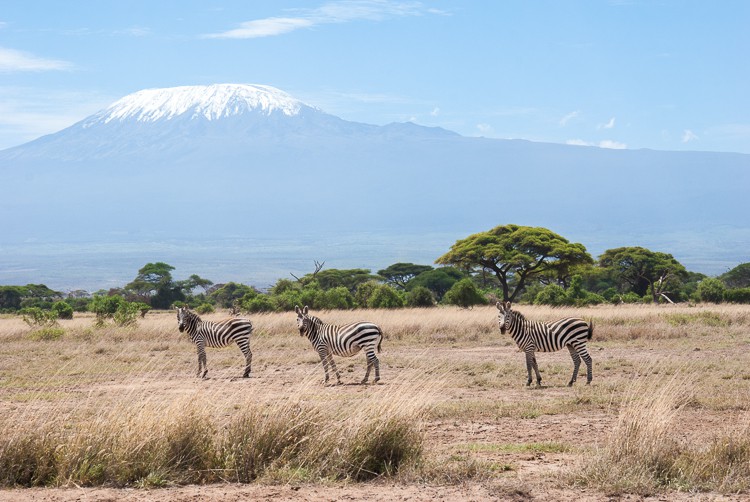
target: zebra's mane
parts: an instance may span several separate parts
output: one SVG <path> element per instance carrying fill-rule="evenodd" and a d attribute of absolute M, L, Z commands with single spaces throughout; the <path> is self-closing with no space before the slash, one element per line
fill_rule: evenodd
<path fill-rule="evenodd" d="M 202 321 L 198 314 L 186 307 L 184 307 L 183 310 L 185 314 L 188 319 L 194 319 L 198 322 L 202 322 Z"/>
<path fill-rule="evenodd" d="M 527 320 L 524 315 L 520 312 L 516 310 L 511 310 L 510 313 L 512 319 L 518 323 L 521 324 L 527 321 Z"/>

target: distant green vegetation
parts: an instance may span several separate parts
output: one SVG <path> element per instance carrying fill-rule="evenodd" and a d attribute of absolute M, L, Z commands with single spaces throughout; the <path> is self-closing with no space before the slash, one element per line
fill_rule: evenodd
<path fill-rule="evenodd" d="M 43 320 L 71 319 L 75 311 L 96 313 L 98 325 L 109 321 L 124 326 L 131 325 L 151 309 L 165 309 L 185 304 L 206 314 L 221 308 L 247 312 L 290 311 L 297 304 L 316 309 L 431 307 L 440 304 L 467 307 L 502 300 L 535 304 L 580 306 L 603 303 L 720 302 L 750 303 L 750 263 L 741 264 L 718 277 L 711 277 L 688 271 L 670 254 L 639 247 L 624 247 L 607 250 L 595 261 L 582 244 L 573 243 L 546 228 L 505 225 L 458 240 L 444 255 L 436 259 L 437 266 L 398 262 L 374 273 L 368 269 L 326 269 L 323 262 L 316 262 L 313 271 L 301 277 L 283 278 L 266 291 L 235 282 L 218 284 L 194 274 L 185 280 L 175 280 L 172 275 L 174 267 L 164 262 L 148 263 L 138 271 L 133 281 L 121 287 L 94 292 L 75 291 L 64 294 L 39 283 L 22 286 L 0 286 L 0 312 L 24 314 L 27 319 L 36 318 L 36 326 L 45 326 Z"/>

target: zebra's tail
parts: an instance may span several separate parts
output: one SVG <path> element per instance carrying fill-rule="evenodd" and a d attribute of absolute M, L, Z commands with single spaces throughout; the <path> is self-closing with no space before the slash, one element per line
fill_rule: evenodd
<path fill-rule="evenodd" d="M 587 339 L 590 340 L 591 340 L 593 336 L 594 326 L 593 319 L 590 319 L 589 323 L 588 324 L 588 328 Z"/>
<path fill-rule="evenodd" d="M 382 352 L 381 351 L 381 345 L 383 337 L 382 332 L 379 334 L 381 334 L 380 339 L 379 338 L 377 349 L 378 353 Z"/>

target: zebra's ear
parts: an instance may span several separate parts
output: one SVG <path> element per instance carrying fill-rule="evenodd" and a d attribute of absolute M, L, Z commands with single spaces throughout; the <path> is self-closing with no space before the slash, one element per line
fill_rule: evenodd
<path fill-rule="evenodd" d="M 295 305 L 295 311 L 299 316 L 301 313 L 299 306 Z"/>
<path fill-rule="evenodd" d="M 505 310 L 510 311 L 511 309 L 511 303 L 512 302 L 508 301 L 506 302 L 505 303 Z"/>
<path fill-rule="evenodd" d="M 307 315 L 308 313 L 308 306 L 306 306 L 308 305 L 304 306 L 303 311 L 302 310 L 303 314 L 303 315 Z"/>
<path fill-rule="evenodd" d="M 502 305 L 500 301 L 497 301 L 496 304 L 496 306 L 498 310 L 502 310 L 503 309 Z"/>

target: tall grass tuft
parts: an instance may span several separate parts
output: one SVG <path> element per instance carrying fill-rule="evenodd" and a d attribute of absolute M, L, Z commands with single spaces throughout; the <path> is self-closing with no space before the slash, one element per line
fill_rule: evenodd
<path fill-rule="evenodd" d="M 715 432 L 705 430 L 705 440 L 698 443 L 680 440 L 680 414 L 691 399 L 691 383 L 696 379 L 687 372 L 669 377 L 649 376 L 637 378 L 628 389 L 622 403 L 617 423 L 606 442 L 574 476 L 577 482 L 592 485 L 611 493 L 635 493 L 646 495 L 666 489 L 693 491 L 717 491 L 725 493 L 737 493 L 750 489 L 750 422 L 746 416 L 744 423 L 714 437 Z"/>
<path fill-rule="evenodd" d="M 666 487 L 674 487 L 678 478 L 675 462 L 683 450 L 674 433 L 678 428 L 677 418 L 680 410 L 688 403 L 690 396 L 688 377 L 684 374 L 665 377 L 654 375 L 652 371 L 645 371 L 645 376 L 638 378 L 630 385 L 623 398 L 617 422 L 602 448 L 593 455 L 582 469 L 579 480 L 614 493 L 637 493 L 645 495 Z"/>
<path fill-rule="evenodd" d="M 129 486 L 142 487 L 214 482 L 222 480 L 245 483 L 264 478 L 271 480 L 308 479 L 348 479 L 358 481 L 397 474 L 404 465 L 416 465 L 423 451 L 421 423 L 434 383 L 423 378 L 398 384 L 363 387 L 357 398 L 332 405 L 310 400 L 310 396 L 320 392 L 318 372 L 311 372 L 310 379 L 299 383 L 287 396 L 260 395 L 261 399 L 238 406 L 231 401 L 212 401 L 210 393 L 199 390 L 195 395 L 168 402 L 148 398 L 138 399 L 127 393 L 98 411 L 61 413 L 47 417 L 42 428 L 30 423 L 25 430 L 19 430 L 12 425 L 20 422 L 19 417 L 0 417 L 0 430 L 4 431 L 0 445 L 0 486 Z M 335 398 L 336 389 L 332 387 L 330 397 Z"/>
<path fill-rule="evenodd" d="M 285 403 L 266 408 L 255 406 L 248 407 L 231 421 L 221 441 L 221 456 L 228 480 L 245 483 L 253 481 L 274 469 L 294 467 L 298 469 L 300 457 L 304 454 L 309 454 L 307 450 L 315 447 L 309 443 L 315 441 L 316 429 L 323 420 L 320 413 L 315 408 L 304 408 Z"/>

